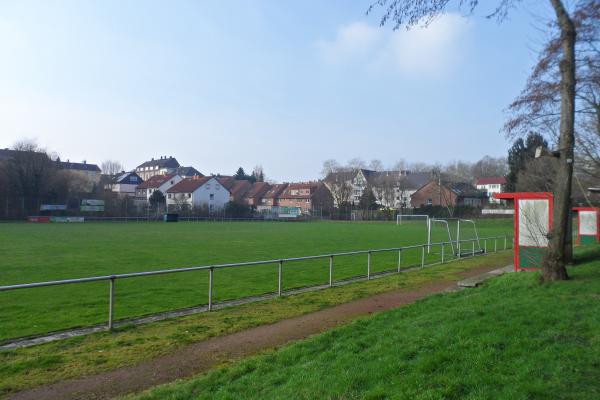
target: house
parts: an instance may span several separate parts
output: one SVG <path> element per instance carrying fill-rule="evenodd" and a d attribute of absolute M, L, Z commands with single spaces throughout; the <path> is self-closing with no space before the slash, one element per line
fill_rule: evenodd
<path fill-rule="evenodd" d="M 135 200 L 143 204 L 148 204 L 152 194 L 156 191 L 160 191 L 166 196 L 167 190 L 180 182 L 183 178 L 175 174 L 169 174 L 165 175 L 154 175 L 136 187 Z"/>
<path fill-rule="evenodd" d="M 108 190 L 117 193 L 119 197 L 129 196 L 131 197 L 136 196 L 136 190 L 137 186 L 142 184 L 143 180 L 135 172 L 131 171 L 132 172 L 124 172 L 111 176 L 106 176 L 106 182 L 103 186 L 105 190 Z"/>
<path fill-rule="evenodd" d="M 333 198 L 330 192 L 322 182 L 307 182 L 305 183 L 290 183 L 287 187 L 277 198 L 278 205 L 281 207 L 296 207 L 300 209 L 303 214 L 310 214 L 315 211 L 324 210 L 330 210 L 333 206 Z"/>
<path fill-rule="evenodd" d="M 244 197 L 244 203 L 252 207 L 256 207 L 260 205 L 263 198 L 270 189 L 271 185 L 266 182 L 255 182 L 251 188 L 248 192 Z"/>
<path fill-rule="evenodd" d="M 476 180 L 475 186 L 478 190 L 482 190 L 486 192 L 490 201 L 488 202 L 497 204 L 501 202 L 502 200 L 494 198 L 494 193 L 503 193 L 505 189 L 506 185 L 506 177 L 481 177 Z"/>
<path fill-rule="evenodd" d="M 251 182 L 247 180 L 235 180 L 233 185 L 229 186 L 229 190 L 231 194 L 230 200 L 242 204 L 244 203 L 244 199 L 246 195 L 250 190 L 252 186 Z M 228 185 L 224 186 L 227 187 Z"/>
<path fill-rule="evenodd" d="M 155 160 L 153 157 L 150 161 L 147 161 L 136 167 L 135 172 L 145 181 L 146 181 L 153 176 L 158 175 L 176 174 L 177 170 L 180 166 L 180 165 L 176 159 L 170 156 L 167 158 L 166 156 L 162 156 L 158 159 Z"/>
<path fill-rule="evenodd" d="M 350 203 L 355 206 L 358 205 L 365 189 L 370 188 L 381 206 L 389 208 L 405 208 L 411 206 L 410 197 L 414 192 L 428 182 L 431 177 L 431 172 L 412 172 L 408 170 L 392 171 L 376 171 L 364 169 L 356 169 L 358 170 L 341 171 L 328 174 L 324 181 L 325 184 L 332 194 L 336 206 L 340 203 Z"/>
<path fill-rule="evenodd" d="M 420 188 L 411 195 L 411 203 L 412 207 L 437 206 L 451 207 L 462 206 L 467 206 L 480 207 L 487 203 L 487 196 L 486 192 L 478 190 L 470 183 L 460 182 L 456 182 L 440 181 L 433 179 Z"/>
<path fill-rule="evenodd" d="M 73 163 L 68 160 L 65 162 L 58 160 L 56 162 L 59 169 L 67 171 L 74 176 L 81 178 L 83 182 L 81 186 L 84 191 L 91 191 L 94 187 L 100 183 L 101 173 L 101 169 L 95 164 L 90 164 L 85 161 L 78 163 Z"/>
<path fill-rule="evenodd" d="M 260 200 L 257 206 L 257 210 L 263 212 L 271 212 L 274 207 L 279 207 L 279 197 L 287 188 L 289 184 L 284 183 L 282 184 L 278 184 L 270 185 L 269 189 L 265 193 Z"/>
<path fill-rule="evenodd" d="M 180 167 L 176 169 L 175 173 L 183 178 L 201 177 L 205 176 L 193 167 L 189 166 L 187 167 Z"/>
<path fill-rule="evenodd" d="M 167 209 L 171 212 L 175 212 L 192 209 L 206 207 L 209 213 L 211 213 L 222 210 L 230 200 L 231 192 L 215 177 L 211 176 L 209 177 L 204 177 L 186 178 L 167 190 Z"/>

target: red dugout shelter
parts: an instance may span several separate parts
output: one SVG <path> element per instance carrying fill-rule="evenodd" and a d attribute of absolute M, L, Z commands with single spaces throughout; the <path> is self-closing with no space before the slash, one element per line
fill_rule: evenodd
<path fill-rule="evenodd" d="M 496 199 L 514 200 L 514 267 L 516 271 L 537 269 L 541 267 L 542 260 L 548 249 L 548 234 L 552 228 L 553 204 L 553 197 L 552 193 L 546 192 L 516 192 L 514 193 L 498 193 L 493 195 Z"/>
<path fill-rule="evenodd" d="M 590 207 L 576 207 L 572 210 L 578 213 L 578 221 L 577 244 L 588 244 L 600 242 L 600 222 L 598 215 L 600 210 L 598 208 Z"/>

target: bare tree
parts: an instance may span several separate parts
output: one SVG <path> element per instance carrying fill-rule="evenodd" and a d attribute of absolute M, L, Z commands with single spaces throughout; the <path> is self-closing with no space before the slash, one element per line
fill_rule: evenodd
<path fill-rule="evenodd" d="M 517 173 L 516 191 L 533 192 L 550 192 L 554 186 L 558 161 L 554 158 L 539 158 L 526 161 L 524 168 Z"/>
<path fill-rule="evenodd" d="M 108 175 L 114 175 L 124 171 L 124 167 L 122 163 L 118 161 L 111 160 L 107 160 L 103 162 L 102 161 L 101 167 L 102 173 Z"/>
<path fill-rule="evenodd" d="M 376 175 L 372 181 L 371 186 L 377 201 L 383 206 L 387 208 L 394 208 L 395 206 L 396 189 L 399 184 L 398 174 L 394 171 L 390 171 L 386 172 L 382 172 Z"/>
<path fill-rule="evenodd" d="M 358 158 L 354 158 L 350 160 L 349 160 L 347 164 L 348 167 L 354 169 L 362 169 L 366 168 L 366 164 L 362 159 Z"/>
<path fill-rule="evenodd" d="M 333 159 L 329 159 L 325 161 L 324 160 L 321 172 L 322 177 L 326 177 L 331 173 L 338 171 L 341 167 L 337 160 Z"/>
<path fill-rule="evenodd" d="M 384 169 L 383 163 L 379 160 L 378 159 L 374 159 L 370 161 L 369 165 L 369 169 L 370 169 L 374 171 L 383 171 Z"/>
<path fill-rule="evenodd" d="M 555 13 L 556 19 L 556 26 L 559 32 L 560 60 L 558 64 L 560 73 L 560 123 L 558 139 L 559 164 L 556 183 L 554 189 L 555 202 L 554 215 L 554 224 L 550 239 L 549 251 L 543 262 L 542 280 L 567 280 L 565 243 L 567 242 L 569 214 L 570 210 L 571 184 L 573 172 L 574 150 L 576 60 L 575 55 L 576 27 L 571 15 L 561 0 L 548 0 Z M 384 13 L 381 20 L 382 25 L 391 21 L 395 30 L 402 26 L 410 27 L 420 24 L 429 24 L 446 9 L 451 0 L 378 0 L 369 8 L 369 12 L 377 6 L 384 7 Z M 501 19 L 505 17 L 507 13 L 520 0 L 497 0 L 496 8 L 491 11 L 490 16 L 495 16 Z M 479 0 L 456 0 L 459 6 L 468 7 L 470 12 L 478 6 Z"/>
<path fill-rule="evenodd" d="M 353 189 L 352 180 L 356 174 L 356 170 L 351 169 L 346 167 L 342 167 L 338 165 L 334 166 L 330 165 L 332 168 L 323 181 L 326 186 L 329 190 L 333 198 L 335 204 L 339 209 L 343 209 L 349 204 L 352 194 Z"/>
<path fill-rule="evenodd" d="M 253 177 L 254 177 L 255 182 L 264 182 L 265 180 L 265 176 L 263 168 L 261 165 L 256 165 L 258 166 L 255 166 L 251 175 Z"/>
<path fill-rule="evenodd" d="M 496 158 L 492 157 L 486 155 L 481 159 L 472 165 L 472 176 L 476 178 L 483 177 L 499 177 L 506 176 L 508 172 L 508 165 L 506 157 L 500 157 Z"/>

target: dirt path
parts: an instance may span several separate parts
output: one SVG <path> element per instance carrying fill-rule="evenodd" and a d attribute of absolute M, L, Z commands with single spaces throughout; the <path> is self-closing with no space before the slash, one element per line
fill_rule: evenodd
<path fill-rule="evenodd" d="M 69 380 L 14 394 L 10 399 L 107 399 L 126 394 L 138 392 L 157 385 L 204 372 L 225 361 L 244 357 L 325 331 L 348 322 L 358 317 L 395 308 L 412 303 L 431 294 L 438 293 L 455 286 L 456 281 L 444 280 L 430 283 L 415 290 L 398 290 L 343 304 L 312 313 L 197 343 L 181 348 L 167 355 L 150 360 L 137 365 L 86 377 Z M 498 268 L 496 267 L 484 267 L 462 273 L 461 278 L 473 277 Z"/>

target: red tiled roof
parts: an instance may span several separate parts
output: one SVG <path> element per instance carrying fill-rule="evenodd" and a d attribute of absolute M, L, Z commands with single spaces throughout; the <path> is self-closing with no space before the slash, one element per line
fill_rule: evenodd
<path fill-rule="evenodd" d="M 215 179 L 217 179 L 221 184 L 221 185 L 229 190 L 231 190 L 231 189 L 236 182 L 236 181 L 233 177 L 229 176 L 216 176 Z"/>
<path fill-rule="evenodd" d="M 276 198 L 287 188 L 288 184 L 276 184 L 272 186 L 271 187 L 264 196 L 264 198 Z"/>
<path fill-rule="evenodd" d="M 476 180 L 476 185 L 501 184 L 506 184 L 506 178 L 504 177 L 481 177 Z"/>
<path fill-rule="evenodd" d="M 261 197 L 265 195 L 270 188 L 270 185 L 266 182 L 257 182 L 252 185 L 252 186 L 251 190 L 246 194 L 246 197 L 250 198 Z"/>
<path fill-rule="evenodd" d="M 201 186 L 208 182 L 213 177 L 201 177 L 196 179 L 192 178 L 186 178 L 182 180 L 169 189 L 168 188 L 167 193 L 192 193 Z"/>
<path fill-rule="evenodd" d="M 252 184 L 249 181 L 245 180 L 236 180 L 233 185 L 230 189 L 230 192 L 234 199 L 239 201 L 250 189 Z"/>
<path fill-rule="evenodd" d="M 174 177 L 176 175 L 174 174 L 168 174 L 166 175 L 155 175 L 149 178 L 141 184 L 137 186 L 137 189 L 158 188 L 168 180 Z"/>

